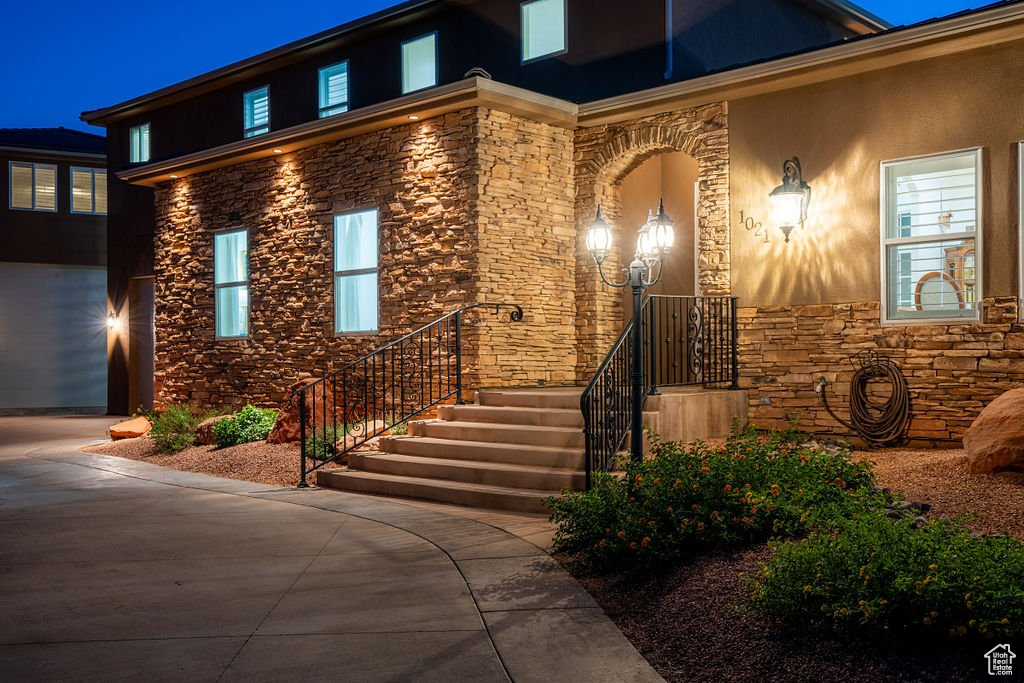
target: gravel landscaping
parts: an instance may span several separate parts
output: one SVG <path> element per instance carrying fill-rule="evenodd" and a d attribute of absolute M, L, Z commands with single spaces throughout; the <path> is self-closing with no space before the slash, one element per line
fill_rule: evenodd
<path fill-rule="evenodd" d="M 986 678 L 984 650 L 979 644 L 931 643 L 914 648 L 890 648 L 826 638 L 782 628 L 746 607 L 751 593 L 750 580 L 759 566 L 771 557 L 772 551 L 763 544 L 742 550 L 704 556 L 670 573 L 658 575 L 632 575 L 578 576 L 581 582 L 634 645 L 670 683 L 689 681 L 941 681 L 982 680 Z M 974 515 L 968 526 L 978 533 L 1009 533 L 1024 541 L 1024 477 L 1015 474 L 969 475 L 964 450 L 883 449 L 856 453 L 871 463 L 879 484 L 909 499 L 931 503 L 930 516 Z"/>
<path fill-rule="evenodd" d="M 257 442 L 224 448 L 213 446 L 193 446 L 176 453 L 161 453 L 151 438 L 143 437 L 120 440 L 84 448 L 84 451 L 129 458 L 179 470 L 196 472 L 228 478 L 293 488 L 298 482 L 300 451 L 297 444 L 271 444 Z"/>

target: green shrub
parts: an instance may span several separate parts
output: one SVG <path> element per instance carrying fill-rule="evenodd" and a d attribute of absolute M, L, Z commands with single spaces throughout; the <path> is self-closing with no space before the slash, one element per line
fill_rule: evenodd
<path fill-rule="evenodd" d="M 337 429 L 329 425 L 323 428 L 318 428 L 313 430 L 313 434 L 307 438 L 306 446 L 307 456 L 317 460 L 327 460 L 334 457 L 337 451 L 336 442 L 346 435 L 344 429 Z"/>
<path fill-rule="evenodd" d="M 835 528 L 815 532 L 803 541 L 779 544 L 774 558 L 761 568 L 754 587 L 753 606 L 781 620 L 813 629 L 872 639 L 935 637 L 967 638 L 988 637 L 1010 637 L 1024 633 L 1024 545 L 1009 536 L 977 538 L 955 521 L 933 520 L 916 529 L 909 520 L 890 520 L 878 511 L 836 522 Z"/>
<path fill-rule="evenodd" d="M 722 446 L 674 443 L 654 444 L 655 455 L 639 464 L 629 463 L 623 481 L 602 472 L 595 476 L 591 492 L 569 494 L 551 501 L 552 518 L 558 525 L 555 541 L 560 549 L 579 554 L 579 559 L 591 568 L 668 566 L 696 553 L 713 548 L 747 544 L 775 536 L 791 536 L 871 506 L 882 507 L 885 499 L 873 488 L 873 477 L 867 464 L 853 461 L 848 449 L 811 447 L 799 444 L 778 433 L 762 437 L 752 432 L 732 438 Z"/>
<path fill-rule="evenodd" d="M 218 447 L 226 447 L 246 443 L 265 440 L 274 426 L 278 413 L 274 410 L 257 408 L 252 405 L 248 405 L 228 418 L 217 422 L 214 427 L 214 441 Z"/>
<path fill-rule="evenodd" d="M 165 411 L 154 416 L 152 429 L 149 434 L 162 452 L 178 452 L 190 446 L 194 443 L 197 425 L 204 420 L 207 415 L 188 405 L 171 405 L 167 406 Z"/>

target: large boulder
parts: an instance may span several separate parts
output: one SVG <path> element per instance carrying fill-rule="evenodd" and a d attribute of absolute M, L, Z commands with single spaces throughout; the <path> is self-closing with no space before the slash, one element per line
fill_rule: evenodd
<path fill-rule="evenodd" d="M 203 420 L 196 428 L 194 444 L 199 445 L 210 445 L 214 444 L 214 430 L 217 423 L 223 420 L 231 418 L 233 415 L 226 415 L 216 416 Z"/>
<path fill-rule="evenodd" d="M 985 473 L 1010 470 L 1024 471 L 1024 388 L 1008 391 L 990 403 L 972 424 L 963 439 L 969 462 L 970 473 Z"/>
<path fill-rule="evenodd" d="M 152 428 L 151 422 L 145 417 L 140 417 L 119 423 L 110 427 L 109 432 L 112 439 L 115 440 L 140 437 L 146 435 Z"/>
<path fill-rule="evenodd" d="M 300 409 L 299 396 L 294 393 L 301 388 L 317 382 L 316 378 L 305 378 L 288 387 L 288 397 L 279 409 L 278 418 L 267 439 L 267 443 L 278 444 L 300 441 L 301 436 Z M 306 395 L 306 413 L 307 427 L 311 426 L 314 414 L 319 422 L 332 413 L 333 405 L 324 406 L 324 398 L 322 394 L 316 397 L 315 404 L 312 395 Z M 329 403 L 332 396 L 329 393 L 326 398 Z"/>

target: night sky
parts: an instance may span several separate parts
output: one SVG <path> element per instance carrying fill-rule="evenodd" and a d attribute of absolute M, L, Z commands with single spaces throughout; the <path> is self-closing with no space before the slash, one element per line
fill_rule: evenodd
<path fill-rule="evenodd" d="M 396 4 L 393 0 L 346 0 L 330 2 L 262 2 L 258 0 L 179 0 L 175 2 L 89 3 L 54 0 L 37 4 L 29 2 L 7 3 L 0 13 L 0 102 L 0 128 L 62 126 L 102 132 L 79 121 L 79 112 L 115 104 Z M 862 0 L 857 4 L 895 24 L 907 24 L 989 4 L 989 0 Z"/>

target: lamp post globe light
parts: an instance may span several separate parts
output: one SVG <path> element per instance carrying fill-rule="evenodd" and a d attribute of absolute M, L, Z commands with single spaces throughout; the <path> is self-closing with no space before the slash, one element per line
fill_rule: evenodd
<path fill-rule="evenodd" d="M 669 254 L 674 243 L 674 223 L 665 212 L 664 201 L 660 200 L 657 214 L 650 212 L 646 223 L 638 229 L 634 258 L 629 267 L 621 269 L 624 276 L 622 281 L 610 281 L 603 270 L 603 264 L 611 250 L 613 240 L 612 229 L 603 217 L 602 206 L 598 206 L 596 218 L 588 230 L 586 238 L 587 249 L 597 265 L 600 278 L 606 285 L 616 288 L 630 287 L 632 292 L 632 350 L 630 379 L 631 397 L 630 453 L 634 463 L 643 459 L 642 408 L 644 393 L 642 327 L 642 297 L 645 290 L 661 280 L 664 257 Z"/>
<path fill-rule="evenodd" d="M 795 227 L 803 225 L 807 215 L 807 207 L 810 200 L 811 191 L 809 186 L 803 179 L 800 161 L 798 157 L 794 157 L 784 162 L 782 184 L 773 189 L 769 196 L 773 205 L 774 220 L 785 236 L 785 242 L 790 242 L 790 234 Z"/>

